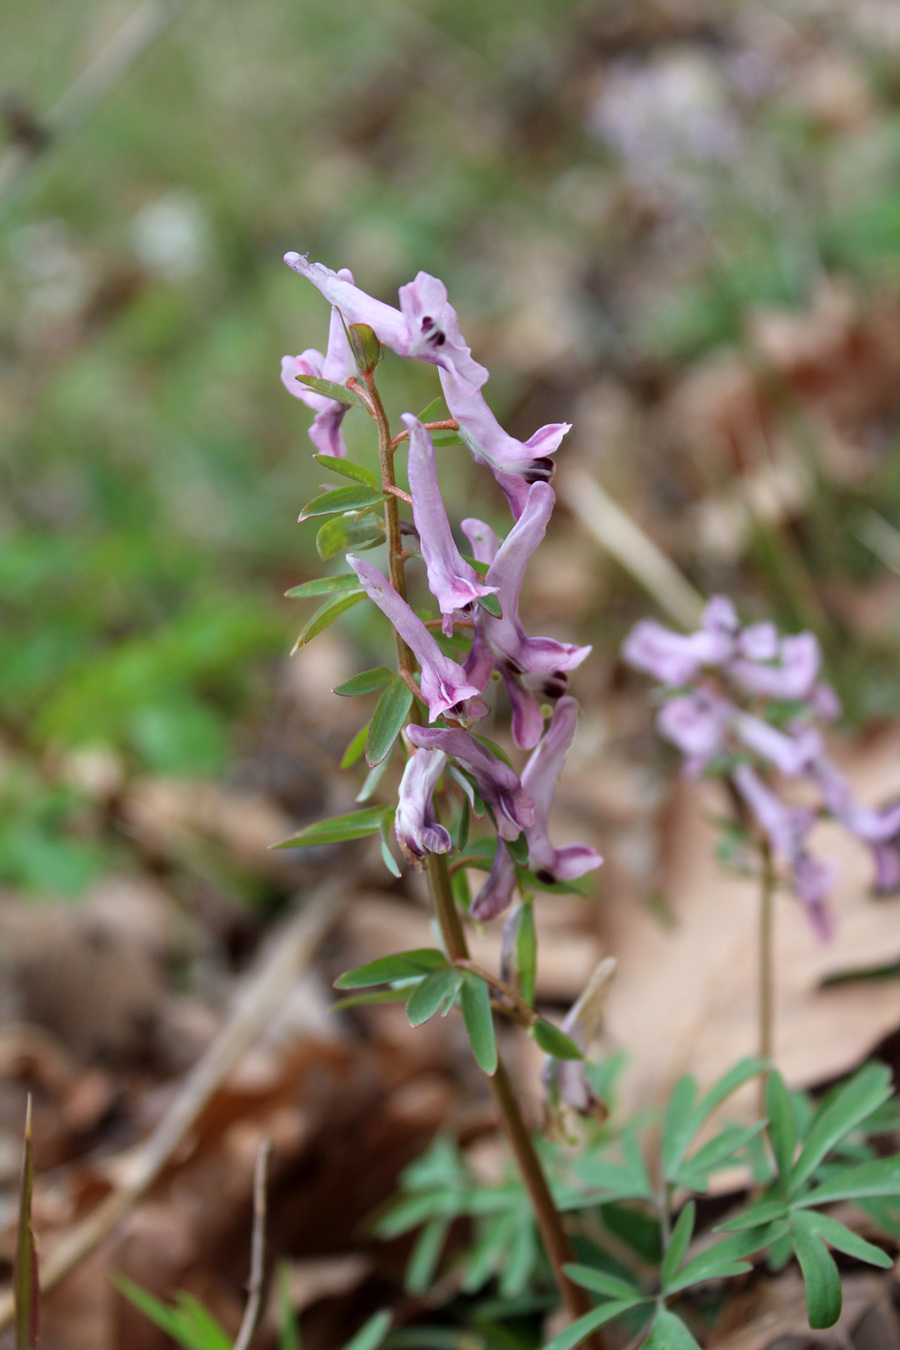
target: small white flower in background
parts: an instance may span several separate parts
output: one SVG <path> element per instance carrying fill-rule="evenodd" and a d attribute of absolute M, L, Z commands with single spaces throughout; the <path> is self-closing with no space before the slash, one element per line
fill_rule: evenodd
<path fill-rule="evenodd" d="M 212 250 L 211 228 L 208 214 L 201 202 L 194 194 L 180 190 L 173 190 L 145 204 L 135 215 L 131 227 L 132 246 L 138 258 L 148 272 L 167 282 L 185 281 L 196 275 L 209 260 Z"/>

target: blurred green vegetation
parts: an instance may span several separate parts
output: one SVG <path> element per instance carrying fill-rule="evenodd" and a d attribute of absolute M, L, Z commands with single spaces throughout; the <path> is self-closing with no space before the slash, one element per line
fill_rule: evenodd
<path fill-rule="evenodd" d="M 280 594 L 312 570 L 314 530 L 296 528 L 296 512 L 321 481 L 306 435 L 309 415 L 278 381 L 280 355 L 325 345 L 328 313 L 320 297 L 280 264 L 289 247 L 353 269 L 361 285 L 388 298 L 420 268 L 444 276 L 478 354 L 495 372 L 488 391 L 495 410 L 528 426 L 570 416 L 582 389 L 610 373 L 638 385 L 648 366 L 661 378 L 723 343 L 739 341 L 748 308 L 772 301 L 802 306 L 825 270 L 877 289 L 900 285 L 900 117 L 896 79 L 878 41 L 814 23 L 809 41 L 850 56 L 874 112 L 842 129 L 791 101 L 790 56 L 740 109 L 731 152 L 670 152 L 662 178 L 648 187 L 626 149 L 592 122 L 596 72 L 612 61 L 652 70 L 660 54 L 694 45 L 712 70 L 754 46 L 751 2 L 718 19 L 687 17 L 683 31 L 651 5 L 555 0 L 499 0 L 463 7 L 440 0 L 183 5 L 86 122 L 36 158 L 15 195 L 0 196 L 0 609 L 1 881 L 40 891 L 75 890 L 127 844 L 83 827 L 84 801 L 59 766 L 74 748 L 110 747 L 130 772 L 227 775 L 239 730 L 261 715 L 272 694 L 267 672 L 288 651 L 300 620 Z M 111 0 L 37 0 L 5 12 L 0 88 L 40 119 L 113 37 L 130 10 Z M 870 574 L 877 565 L 858 537 L 815 528 L 835 514 L 835 488 L 820 483 L 821 515 L 805 526 L 813 573 Z M 895 634 L 873 664 L 856 650 L 841 685 L 864 714 L 896 709 Z M 389 407 L 423 407 L 435 393 L 433 373 L 384 364 Z M 900 503 L 888 454 L 855 495 L 900 528 Z M 540 288 L 556 294 L 568 337 L 557 342 L 521 306 Z M 784 614 L 778 558 L 764 548 L 748 559 L 750 577 Z M 370 457 L 369 432 L 357 415 L 345 423 L 352 452 Z M 663 228 L 644 226 L 645 197 L 671 196 Z M 462 454 L 450 493 L 466 503 L 475 479 Z"/>

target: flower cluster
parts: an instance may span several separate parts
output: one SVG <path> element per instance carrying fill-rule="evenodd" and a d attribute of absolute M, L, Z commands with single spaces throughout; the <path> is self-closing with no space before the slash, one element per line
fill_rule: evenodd
<path fill-rule="evenodd" d="M 460 523 L 477 568 L 459 551 L 441 494 L 434 444 L 429 428 L 411 413 L 402 416 L 408 439 L 408 477 L 412 519 L 403 529 L 417 544 L 403 555 L 420 554 L 428 587 L 441 618 L 438 636 L 377 567 L 351 552 L 346 555 L 361 590 L 382 610 L 419 665 L 418 694 L 432 726 L 409 725 L 404 732 L 410 752 L 400 785 L 394 828 L 401 851 L 414 867 L 421 867 L 429 854 L 450 854 L 454 841 L 435 813 L 434 793 L 446 770 L 452 770 L 477 815 L 489 810 L 498 834 L 494 866 L 470 910 L 475 918 L 491 919 L 510 905 L 516 885 L 516 864 L 508 846 L 516 844 L 516 857 L 521 863 L 523 838 L 531 868 L 544 885 L 575 879 L 603 861 L 592 849 L 579 846 L 557 849 L 548 841 L 547 820 L 563 762 L 574 735 L 579 705 L 567 695 L 568 673 L 584 660 L 591 648 L 526 634 L 519 617 L 519 600 L 527 564 L 543 538 L 555 503 L 552 455 L 569 429 L 567 424 L 546 425 L 523 443 L 500 428 L 481 392 L 489 373 L 471 357 L 443 283 L 423 272 L 400 290 L 398 309 L 373 298 L 357 287 L 349 270 L 334 271 L 291 252 L 284 261 L 318 288 L 333 307 L 327 354 L 309 351 L 282 359 L 284 385 L 317 413 L 309 434 L 318 450 L 340 459 L 346 456 L 340 426 L 348 405 L 297 379 L 307 375 L 345 385 L 357 372 L 349 331 L 362 324 L 395 354 L 436 364 L 451 419 L 476 462 L 490 468 L 510 504 L 514 523 L 502 541 L 488 524 L 472 517 Z M 500 679 L 509 693 L 514 744 L 532 753 L 521 777 L 469 728 L 490 711 L 484 694 Z M 467 654 L 458 661 L 441 642 L 454 636 L 454 624 L 472 634 Z M 555 705 L 546 730 L 547 704 Z"/>
<path fill-rule="evenodd" d="M 707 603 L 698 632 L 678 635 L 652 619 L 638 622 L 623 646 L 623 660 L 659 680 L 664 698 L 657 716 L 658 731 L 684 754 L 684 771 L 691 776 L 713 773 L 725 776 L 775 854 L 788 868 L 794 890 L 805 904 L 818 931 L 826 937 L 832 929 L 826 901 L 834 880 L 833 868 L 812 856 L 807 846 L 808 837 L 820 815 L 831 816 L 872 849 L 878 892 L 887 892 L 900 886 L 900 803 L 877 810 L 859 805 L 848 782 L 827 756 L 818 723 L 838 717 L 841 706 L 832 688 L 820 679 L 821 654 L 816 638 L 808 632 L 782 638 L 769 621 L 742 627 L 731 600 L 716 595 Z M 818 795 L 817 808 L 785 803 L 772 783 L 772 774 L 813 783 Z"/>

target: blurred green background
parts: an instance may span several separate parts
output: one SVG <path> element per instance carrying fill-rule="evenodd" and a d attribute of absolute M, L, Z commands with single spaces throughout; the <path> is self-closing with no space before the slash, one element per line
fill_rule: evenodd
<path fill-rule="evenodd" d="M 134 774 L 230 777 L 269 715 L 278 671 L 302 619 L 281 594 L 314 570 L 313 530 L 296 527 L 296 513 L 321 480 L 306 435 L 310 414 L 280 386 L 279 357 L 326 344 L 328 307 L 280 262 L 286 248 L 353 270 L 359 284 L 388 300 L 420 268 L 444 277 L 476 355 L 493 369 L 488 394 L 499 417 L 524 436 L 545 420 L 576 421 L 570 454 L 592 469 L 705 589 L 735 587 L 751 609 L 819 630 L 850 713 L 858 719 L 898 712 L 895 567 L 900 563 L 899 381 L 892 307 L 900 281 L 900 26 L 895 5 L 625 0 L 493 0 L 466 6 L 435 0 L 158 4 L 34 0 L 4 7 L 0 75 L 8 145 L 0 179 L 0 881 L 36 893 L 76 892 L 130 850 L 130 839 L 97 810 L 96 774 L 110 773 L 109 801 Z M 812 367 L 820 385 L 778 371 L 780 430 L 807 467 L 805 496 L 767 523 L 761 511 L 740 550 L 703 552 L 688 512 L 739 482 L 746 463 L 705 457 L 679 438 L 677 390 L 727 350 L 756 372 L 749 334 L 755 312 L 771 305 L 809 317 L 808 343 L 834 318 L 815 319 L 822 290 L 852 297 L 851 337 Z M 614 680 L 615 642 L 650 602 L 588 551 L 598 573 L 595 605 L 574 617 L 600 648 L 602 679 Z M 432 372 L 384 365 L 390 408 L 423 407 L 436 391 Z M 132 41 L 135 51 L 87 116 L 93 85 Z M 450 495 L 471 509 L 472 468 L 460 458 Z M 837 469 L 820 447 L 834 429 L 851 448 Z M 365 458 L 369 432 L 349 417 L 348 442 Z M 879 360 L 885 373 L 868 402 L 859 392 Z M 860 396 L 833 409 L 828 393 L 845 385 Z"/>

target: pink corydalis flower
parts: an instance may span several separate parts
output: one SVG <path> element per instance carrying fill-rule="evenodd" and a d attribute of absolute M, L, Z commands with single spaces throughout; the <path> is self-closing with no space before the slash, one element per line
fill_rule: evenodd
<path fill-rule="evenodd" d="M 543 716 L 537 694 L 554 701 L 567 691 L 568 671 L 578 666 L 592 649 L 543 637 L 533 638 L 526 636 L 517 611 L 527 563 L 543 539 L 556 497 L 548 483 L 535 483 L 529 489 L 525 508 L 502 544 L 497 545 L 484 580 L 496 590 L 503 617 L 497 618 L 480 609 L 475 613 L 475 634 L 465 670 L 483 688 L 495 667 L 504 679 L 511 701 L 513 738 L 518 748 L 531 749 L 536 745 L 543 731 Z M 497 538 L 483 522 L 467 518 L 461 527 L 477 552 L 491 553 Z"/>
<path fill-rule="evenodd" d="M 443 653 L 432 635 L 386 577 L 373 566 L 349 553 L 346 560 L 353 569 L 366 593 L 383 612 L 414 654 L 421 668 L 421 693 L 429 707 L 429 717 L 432 721 L 445 712 L 461 718 L 466 716 L 466 702 L 479 696 L 482 691 L 471 683 L 462 667 Z"/>
<path fill-rule="evenodd" d="M 496 587 L 481 582 L 471 565 L 464 560 L 455 544 L 440 490 L 431 435 L 417 417 L 404 413 L 402 420 L 409 433 L 408 477 L 414 522 L 418 533 L 430 591 L 436 599 L 443 616 L 443 633 L 452 637 L 454 616 L 469 613 L 478 598 L 496 592 Z"/>
<path fill-rule="evenodd" d="M 532 824 L 534 819 L 534 804 L 515 771 L 494 755 L 479 741 L 467 732 L 453 729 L 425 728 L 411 725 L 406 733 L 414 745 L 430 749 L 438 749 L 454 759 L 473 775 L 483 800 L 494 812 L 498 832 L 501 838 L 510 841 L 516 840 L 522 831 Z"/>
<path fill-rule="evenodd" d="M 396 838 L 403 854 L 416 869 L 421 869 L 428 853 L 444 854 L 452 851 L 452 842 L 448 831 L 438 823 L 433 805 L 433 794 L 448 759 L 441 750 L 416 749 L 407 763 L 400 783 L 394 825 Z"/>
<path fill-rule="evenodd" d="M 343 322 L 337 309 L 333 309 L 330 322 L 328 346 L 325 356 L 311 348 L 296 356 L 282 357 L 281 378 L 289 393 L 303 402 L 316 413 L 308 435 L 320 453 L 340 458 L 347 457 L 340 426 L 350 406 L 313 391 L 295 377 L 303 375 L 327 379 L 342 385 L 355 370 L 355 365 Z M 353 283 L 352 273 L 347 269 L 342 269 L 337 278 L 349 284 Z"/>

